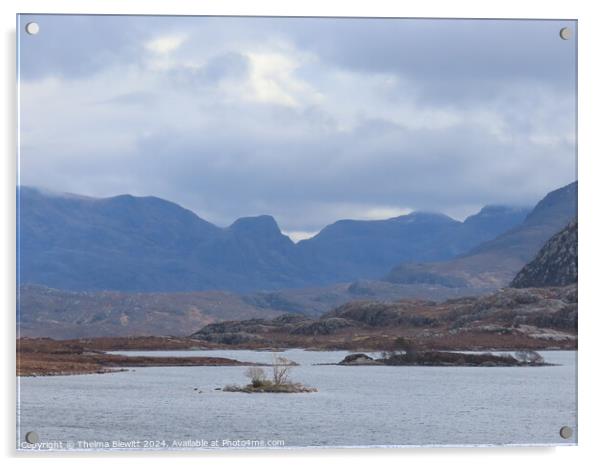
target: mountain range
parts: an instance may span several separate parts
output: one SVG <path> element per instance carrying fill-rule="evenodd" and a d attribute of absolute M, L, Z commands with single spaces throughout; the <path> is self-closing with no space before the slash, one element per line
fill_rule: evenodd
<path fill-rule="evenodd" d="M 120 278 L 117 267 L 140 260 L 141 277 L 153 276 L 145 268 L 157 263 L 171 252 L 182 255 L 186 249 L 206 245 L 199 238 L 213 237 L 214 245 L 230 244 L 233 249 L 225 252 L 231 260 L 244 253 L 246 259 L 234 263 L 249 267 L 263 258 L 259 252 L 277 243 L 295 261 L 305 246 L 296 245 L 280 232 L 271 217 L 241 219 L 225 230 L 216 227 L 174 204 L 154 198 L 143 199 L 144 209 L 138 210 L 140 198 L 124 197 L 99 200 L 77 196 L 55 196 L 32 190 L 27 193 L 35 202 L 21 203 L 20 241 L 21 279 L 19 290 L 18 322 L 21 335 L 60 338 L 145 335 L 187 335 L 191 329 L 222 321 L 256 318 L 269 319 L 284 313 L 294 313 L 310 320 L 348 303 L 375 302 L 394 305 L 401 300 L 428 300 L 432 302 L 483 295 L 509 283 L 512 271 L 524 267 L 511 286 L 554 286 L 576 282 L 576 222 L 553 235 L 576 214 L 576 182 L 549 194 L 517 225 L 466 253 L 446 261 L 397 265 L 383 280 L 358 280 L 321 286 L 258 291 L 245 293 L 214 290 L 180 292 L 68 290 L 23 281 L 23 259 L 30 261 L 28 267 L 35 266 L 34 252 L 48 254 L 37 258 L 40 262 L 66 258 L 71 260 L 47 265 L 35 275 L 39 284 L 44 273 L 81 285 L 102 273 L 92 262 L 86 270 L 85 248 L 91 248 L 89 260 L 107 254 L 101 263 Z M 366 222 L 344 221 L 335 223 L 345 241 L 369 242 L 371 228 L 384 237 L 383 230 L 403 231 L 405 235 L 429 215 L 441 229 L 494 232 L 505 227 L 520 210 L 501 207 L 488 207 L 461 223 L 432 214 L 413 214 L 388 221 Z M 83 280 L 76 283 L 73 259 L 80 257 Z M 277 249 L 262 264 L 265 268 L 283 257 Z M 99 283 L 123 285 L 112 277 L 100 277 Z M 329 232 L 314 248 L 318 249 L 331 239 Z M 540 242 L 544 244 L 540 251 L 534 250 Z M 196 262 L 191 260 L 186 266 L 192 268 Z M 207 273 L 201 269 L 196 277 Z M 24 224 L 28 233 L 23 235 Z"/>
<path fill-rule="evenodd" d="M 450 260 L 421 263 L 403 263 L 394 268 L 387 276 L 385 280 L 399 284 L 430 283 L 456 287 L 489 288 L 496 289 L 507 285 L 528 261 L 532 259 L 549 239 L 577 217 L 577 181 L 566 186 L 549 193 L 540 201 L 521 223 L 489 241 L 484 242 L 469 251 Z"/>
<path fill-rule="evenodd" d="M 21 284 L 34 284 L 75 291 L 111 290 L 137 292 L 168 292 L 214 290 L 245 292 L 328 285 L 360 279 L 379 279 L 398 263 L 449 260 L 521 224 L 531 209 L 489 205 L 462 223 L 442 214 L 418 212 L 386 220 L 367 221 L 342 220 L 326 227 L 314 237 L 296 244 L 281 232 L 273 217 L 266 215 L 238 219 L 229 227 L 221 228 L 174 203 L 159 198 L 124 195 L 107 198 L 95 198 L 70 194 L 56 194 L 29 187 L 21 187 L 18 194 L 19 206 L 19 278 Z"/>

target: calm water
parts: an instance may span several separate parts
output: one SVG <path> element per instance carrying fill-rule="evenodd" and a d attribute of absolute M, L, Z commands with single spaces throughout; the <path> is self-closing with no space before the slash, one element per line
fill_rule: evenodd
<path fill-rule="evenodd" d="M 176 448 L 333 446 L 479 444 L 546 444 L 575 443 L 576 436 L 576 352 L 543 352 L 546 361 L 561 365 L 535 368 L 352 367 L 311 365 L 340 361 L 348 352 L 317 352 L 290 350 L 281 354 L 299 363 L 291 375 L 293 380 L 318 388 L 318 393 L 296 394 L 251 394 L 222 392 L 213 389 L 232 383 L 245 384 L 244 367 L 151 367 L 113 374 L 20 378 L 19 432 L 37 431 L 41 442 L 63 442 L 46 446 L 57 448 Z M 272 353 L 249 351 L 172 351 L 168 352 L 129 352 L 123 354 L 180 355 L 208 355 L 229 357 L 244 361 L 271 362 Z M 571 440 L 562 440 L 557 432 L 564 425 L 574 427 L 575 435 Z"/>

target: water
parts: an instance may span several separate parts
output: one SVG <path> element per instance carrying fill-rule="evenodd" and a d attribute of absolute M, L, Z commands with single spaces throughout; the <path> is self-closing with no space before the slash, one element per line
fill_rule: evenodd
<path fill-rule="evenodd" d="M 542 352 L 547 362 L 560 365 L 545 367 L 488 368 L 452 367 L 315 366 L 311 364 L 337 362 L 349 353 L 342 351 L 319 352 L 289 350 L 279 354 L 300 363 L 292 370 L 291 379 L 319 389 L 317 393 L 287 394 L 251 394 L 222 392 L 213 389 L 232 383 L 245 384 L 244 367 L 148 367 L 120 373 L 69 376 L 20 378 L 20 434 L 35 430 L 43 442 L 64 442 L 47 446 L 55 448 L 170 448 L 259 447 L 451 445 L 472 444 L 570 444 L 576 441 L 576 351 Z M 223 356 L 245 361 L 272 362 L 271 352 L 242 351 L 198 351 L 128 352 L 123 354 L 166 356 Z M 575 432 L 573 439 L 563 440 L 558 433 L 563 425 L 571 426 Z M 118 441 L 139 443 L 113 444 Z"/>

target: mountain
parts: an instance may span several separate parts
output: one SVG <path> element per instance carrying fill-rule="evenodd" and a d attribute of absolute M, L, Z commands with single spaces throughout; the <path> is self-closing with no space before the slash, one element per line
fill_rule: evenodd
<path fill-rule="evenodd" d="M 561 286 L 577 283 L 577 244 L 578 228 L 576 219 L 555 235 L 544 245 L 535 258 L 524 267 L 511 282 L 510 286 L 517 288 Z"/>
<path fill-rule="evenodd" d="M 501 233 L 505 232 L 518 225 L 523 221 L 532 210 L 532 208 L 511 207 L 499 205 L 490 205 L 482 208 L 477 214 L 467 217 L 464 222 L 465 227 L 480 234 L 485 235 L 492 239 Z"/>
<path fill-rule="evenodd" d="M 493 238 L 523 221 L 531 209 L 499 206 L 487 206 L 477 214 L 467 218 L 463 223 L 442 214 L 418 212 L 386 220 L 368 221 L 342 220 L 326 227 L 319 234 L 308 240 L 301 241 L 298 246 L 304 257 L 310 257 L 315 261 L 311 268 L 325 281 L 351 281 L 360 278 L 379 278 L 399 262 L 432 261 L 446 260 L 467 251 L 479 244 Z"/>
<path fill-rule="evenodd" d="M 315 237 L 296 244 L 281 232 L 275 220 L 268 215 L 238 219 L 226 229 L 218 227 L 176 204 L 159 198 L 124 195 L 107 198 L 96 198 L 67 194 L 58 194 L 21 186 L 18 195 L 19 280 L 21 284 L 38 284 L 58 289 L 81 291 L 105 290 L 159 292 L 218 290 L 245 292 L 326 285 L 382 276 L 393 266 L 403 261 L 428 261 L 449 259 L 493 238 L 523 221 L 530 210 L 523 208 L 487 207 L 462 223 L 443 215 L 419 212 L 387 220 L 371 221 L 342 220 L 326 227 Z"/>
<path fill-rule="evenodd" d="M 184 291 L 188 290 L 261 288 L 267 285 L 277 287 L 301 284 L 301 274 L 291 260 L 295 244 L 281 232 L 272 217 L 241 218 L 228 228 L 220 228 L 200 218 L 196 214 L 173 203 L 154 197 L 137 197 L 126 195 L 103 199 L 47 193 L 31 188 L 21 188 L 19 194 L 19 270 L 21 283 L 41 284 L 55 288 L 73 290 Z"/>
<path fill-rule="evenodd" d="M 533 258 L 547 240 L 560 230 L 577 215 L 577 181 L 564 187 L 551 192 L 543 198 L 521 224 L 498 236 L 493 240 L 482 243 L 468 252 L 448 261 L 425 263 L 402 263 L 392 269 L 384 280 L 394 283 L 416 284 L 421 283 L 432 283 L 450 286 L 478 287 L 495 289 L 507 285 L 524 265 Z"/>

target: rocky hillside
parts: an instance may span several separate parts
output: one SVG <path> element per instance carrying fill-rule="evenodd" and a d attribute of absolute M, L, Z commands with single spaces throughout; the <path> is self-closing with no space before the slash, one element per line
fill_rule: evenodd
<path fill-rule="evenodd" d="M 353 300 L 375 299 L 390 302 L 403 298 L 427 298 L 439 301 L 458 296 L 462 290 L 437 286 L 413 285 L 399 285 L 383 282 L 360 281 L 349 284 L 336 284 L 329 287 L 292 289 L 244 294 L 214 291 L 160 293 L 147 293 L 100 291 L 68 291 L 33 285 L 25 285 L 20 288 L 18 309 L 21 335 L 31 337 L 73 338 L 111 336 L 167 335 L 178 336 L 188 335 L 192 329 L 210 323 L 233 319 L 268 318 L 284 313 L 298 313 L 313 317 L 318 316 L 336 307 Z"/>
<path fill-rule="evenodd" d="M 19 276 L 22 284 L 39 284 L 54 288 L 81 291 L 106 290 L 155 292 L 212 290 L 216 289 L 241 292 L 328 285 L 339 282 L 379 278 L 398 262 L 444 260 L 467 251 L 517 225 L 525 218 L 530 209 L 503 207 L 487 207 L 462 223 L 439 214 L 415 213 L 387 220 L 373 221 L 343 220 L 327 227 L 315 237 L 296 244 L 283 234 L 274 219 L 267 215 L 239 219 L 227 228 L 217 227 L 178 205 L 159 198 L 124 195 L 108 198 L 95 198 L 66 194 L 51 193 L 23 186 L 19 191 Z"/>
<path fill-rule="evenodd" d="M 31 285 L 22 287 L 18 299 L 18 319 L 20 336 L 36 337 L 71 338 L 110 336 L 185 335 L 190 333 L 190 329 L 227 319 L 240 319 L 256 317 L 271 318 L 283 312 L 266 308 L 259 308 L 245 302 L 240 296 L 225 292 L 151 293 L 96 292 L 72 292 Z"/>
<path fill-rule="evenodd" d="M 577 314 L 577 296 L 576 285 L 566 287 L 518 289 L 508 288 L 486 296 L 454 299 L 440 303 L 420 300 L 403 300 L 395 303 L 365 302 L 348 303 L 331 311 L 316 319 L 298 315 L 288 314 L 272 319 L 256 319 L 208 324 L 190 337 L 205 342 L 252 347 L 276 346 L 383 350 L 401 335 L 426 348 L 457 349 L 508 348 L 574 348 L 576 344 Z"/>
<path fill-rule="evenodd" d="M 534 257 L 541 248 L 552 236 L 563 228 L 577 215 L 577 181 L 550 193 L 540 201 L 522 223 L 497 237 L 474 248 L 468 252 L 448 261 L 417 263 L 403 263 L 392 269 L 386 277 L 387 282 L 411 284 L 426 283 L 454 287 L 481 287 L 499 288 L 508 285 L 521 268 Z"/>
<path fill-rule="evenodd" d="M 510 286 L 517 288 L 554 286 L 562 286 L 577 283 L 577 244 L 578 230 L 576 219 L 555 235 L 544 245 L 535 258 L 524 267 L 512 281 Z"/>

